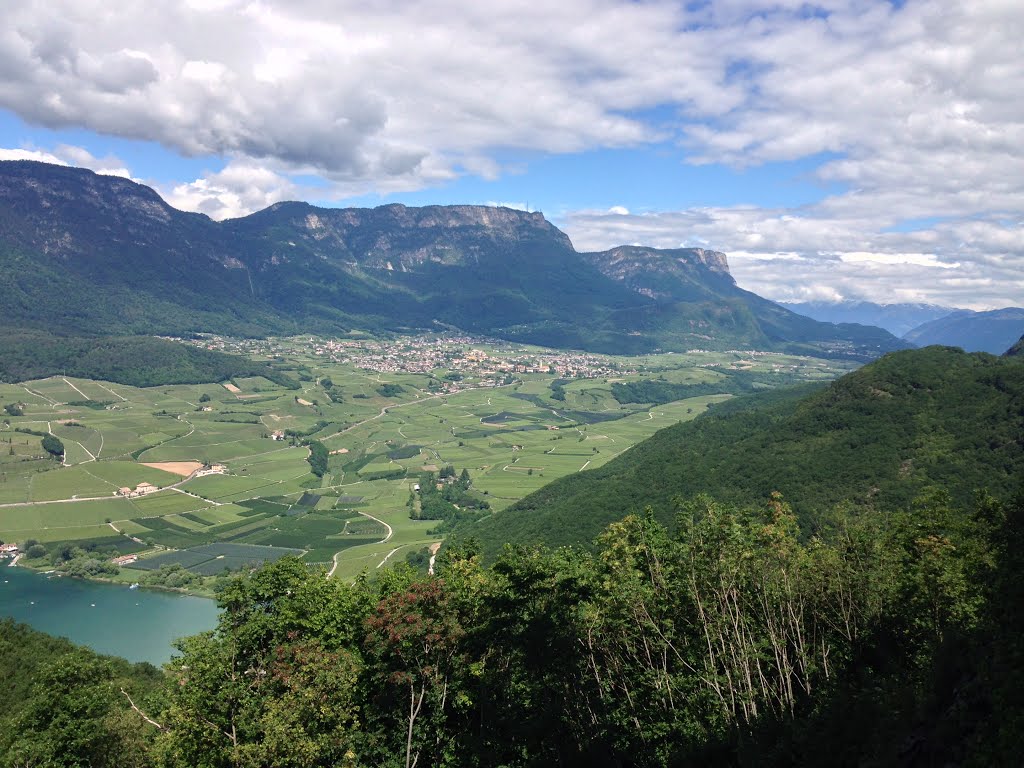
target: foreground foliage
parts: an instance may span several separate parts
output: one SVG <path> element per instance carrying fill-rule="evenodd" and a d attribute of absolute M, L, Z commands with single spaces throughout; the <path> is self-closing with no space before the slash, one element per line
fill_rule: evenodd
<path fill-rule="evenodd" d="M 441 553 L 434 578 L 401 568 L 349 585 L 326 579 L 290 557 L 230 583 L 219 598 L 223 611 L 217 630 L 181 642 L 181 655 L 168 665 L 163 699 L 150 697 L 142 708 L 153 725 L 118 695 L 79 705 L 83 691 L 99 691 L 95 669 L 39 676 L 15 719 L 20 755 L 66 743 L 66 757 L 37 762 L 8 758 L 6 765 L 74 765 L 85 742 L 69 740 L 82 727 L 116 738 L 125 717 L 136 717 L 140 743 L 122 744 L 139 764 L 173 766 L 512 765 L 930 764 L 940 756 L 956 764 L 1001 764 L 1016 755 L 1024 707 L 1019 698 L 1024 499 L 1003 505 L 983 495 L 967 510 L 956 506 L 942 492 L 930 492 L 907 508 L 863 513 L 838 508 L 811 538 L 801 536 L 793 512 L 778 494 L 760 508 L 734 507 L 703 497 L 677 504 L 674 533 L 648 515 L 626 517 L 603 532 L 596 551 L 509 548 L 488 570 L 469 547 Z M 48 698 L 76 711 L 71 719 L 44 717 L 31 702 Z M 91 765 L 130 765 L 122 754 L 90 752 Z"/>

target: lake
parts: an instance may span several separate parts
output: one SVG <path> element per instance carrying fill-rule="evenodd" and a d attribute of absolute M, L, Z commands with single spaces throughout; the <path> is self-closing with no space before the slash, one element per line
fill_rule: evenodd
<path fill-rule="evenodd" d="M 25 568 L 7 566 L 5 560 L 0 562 L 0 617 L 11 617 L 49 634 L 62 636 L 102 653 L 120 656 L 134 662 L 146 661 L 159 665 L 169 660 L 173 652 L 172 642 L 177 638 L 211 629 L 216 625 L 218 610 L 214 600 L 171 593 L 141 589 L 131 590 L 128 586 L 88 582 L 69 578 L 51 578 Z"/>

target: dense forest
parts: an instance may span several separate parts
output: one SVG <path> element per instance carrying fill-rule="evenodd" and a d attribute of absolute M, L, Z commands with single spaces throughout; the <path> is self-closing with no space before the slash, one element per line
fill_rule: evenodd
<path fill-rule="evenodd" d="M 436 577 L 418 576 L 406 565 L 348 586 L 289 558 L 230 582 L 219 598 L 223 612 L 216 631 L 182 641 L 164 676 L 37 639 L 27 629 L 3 624 L 0 664 L 10 680 L 7 710 L 0 717 L 0 766 L 317 766 L 1010 765 L 1020 756 L 1024 673 L 1024 496 L 1002 503 L 981 494 L 969 508 L 956 507 L 943 492 L 929 492 L 907 508 L 869 516 L 837 508 L 815 536 L 801 537 L 793 512 L 779 495 L 756 507 L 735 507 L 702 497 L 677 505 L 673 534 L 648 515 L 630 516 L 604 530 L 594 554 L 577 549 L 509 548 L 487 569 L 470 547 L 451 548 L 439 558 Z"/>
<path fill-rule="evenodd" d="M 218 382 L 235 377 L 261 376 L 291 389 L 298 389 L 299 385 L 292 377 L 268 364 L 253 361 L 241 356 L 197 348 L 161 338 L 140 336 L 68 337 L 43 332 L 14 329 L 0 329 L 0 381 L 16 382 L 61 375 L 109 381 L 137 387 Z"/>
<path fill-rule="evenodd" d="M 505 541 L 589 546 L 608 523 L 651 505 L 662 524 L 673 525 L 673 500 L 706 493 L 729 503 L 748 503 L 780 490 L 793 507 L 805 532 L 813 531 L 818 517 L 840 502 L 866 509 L 905 508 L 929 486 L 945 488 L 959 505 L 967 505 L 981 487 L 1003 496 L 1014 491 L 1024 470 L 1024 365 L 1020 356 L 997 357 L 983 353 L 968 354 L 956 348 L 932 347 L 890 354 L 826 386 L 807 386 L 735 399 L 715 405 L 704 417 L 667 428 L 602 467 L 559 479 L 495 515 L 463 530 L 478 539 L 487 558 L 497 555 Z"/>

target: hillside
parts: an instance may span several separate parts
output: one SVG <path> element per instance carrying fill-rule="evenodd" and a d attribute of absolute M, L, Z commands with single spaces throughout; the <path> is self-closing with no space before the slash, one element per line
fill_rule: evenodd
<path fill-rule="evenodd" d="M 893 334 L 900 337 L 919 325 L 938 319 L 956 311 L 954 308 L 931 304 L 913 303 L 881 304 L 865 301 L 844 301 L 838 302 L 811 301 L 807 302 L 781 302 L 782 306 L 794 312 L 819 321 L 837 323 L 854 323 L 881 327 Z"/>
<path fill-rule="evenodd" d="M 934 347 L 890 354 L 810 394 L 804 389 L 736 400 L 717 406 L 698 420 L 668 427 L 605 466 L 558 480 L 463 533 L 479 538 L 486 552 L 493 554 L 506 542 L 589 545 L 608 523 L 650 505 L 663 523 L 672 523 L 673 498 L 705 493 L 732 503 L 759 502 L 780 491 L 806 526 L 839 503 L 884 509 L 906 506 L 930 485 L 946 488 L 959 505 L 969 503 L 976 489 L 984 488 L 1003 497 L 1016 489 L 1024 464 L 1024 367 L 1018 359 L 966 353 L 952 348 Z"/>
<path fill-rule="evenodd" d="M 992 354 L 1001 354 L 1018 340 L 1024 331 L 1024 308 L 1010 307 L 984 312 L 959 311 L 916 327 L 904 335 L 903 339 L 918 346 L 939 344 L 959 347 L 969 352 L 988 352 Z"/>
<path fill-rule="evenodd" d="M 0 332 L 0 381 L 18 382 L 58 375 L 109 381 L 138 387 L 219 382 L 238 376 L 261 376 L 289 388 L 298 388 L 298 383 L 266 363 L 259 363 L 240 356 L 192 347 L 169 340 L 150 337 L 113 336 L 101 337 L 61 337 L 41 331 L 23 331 L 6 329 Z"/>
<path fill-rule="evenodd" d="M 758 348 L 867 360 L 905 344 L 881 329 L 816 323 L 736 287 L 723 256 L 699 250 L 616 249 L 602 254 L 577 254 L 568 238 L 540 214 L 485 206 L 382 207 L 371 209 L 321 209 L 302 203 L 280 203 L 246 217 L 219 223 L 171 208 L 151 189 L 128 180 L 77 169 L 24 161 L 0 162 L 0 266 L 9 277 L 0 288 L 5 325 L 77 335 L 130 334 L 179 335 L 203 331 L 243 335 L 305 332 L 336 333 L 353 329 L 387 332 L 448 327 L 549 346 L 621 353 L 698 348 Z"/>

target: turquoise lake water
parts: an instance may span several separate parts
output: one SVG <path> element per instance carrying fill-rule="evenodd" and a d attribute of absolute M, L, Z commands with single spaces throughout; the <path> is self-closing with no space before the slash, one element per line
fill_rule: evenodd
<path fill-rule="evenodd" d="M 67 578 L 51 578 L 25 568 L 9 567 L 0 560 L 0 617 L 11 617 L 49 634 L 62 636 L 102 653 L 120 656 L 134 662 L 146 661 L 159 665 L 168 660 L 174 651 L 172 644 L 175 639 L 211 629 L 216 625 L 218 610 L 214 600 L 143 589 L 131 590 L 127 586 L 88 582 Z"/>

